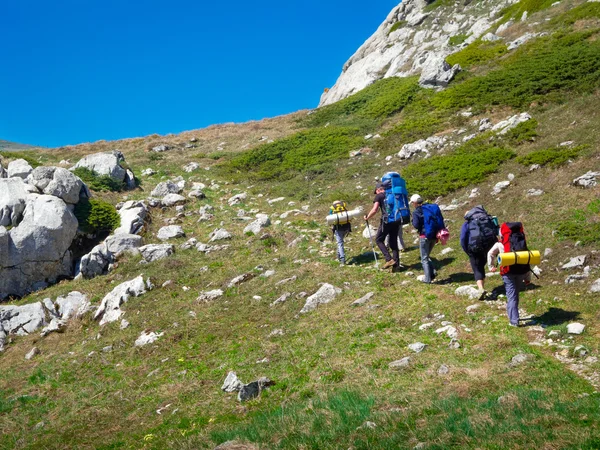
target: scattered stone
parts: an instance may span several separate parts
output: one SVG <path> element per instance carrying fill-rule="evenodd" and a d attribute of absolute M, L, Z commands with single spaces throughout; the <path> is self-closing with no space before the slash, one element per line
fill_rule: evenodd
<path fill-rule="evenodd" d="M 447 365 L 443 364 L 438 368 L 437 374 L 441 376 L 447 375 L 449 372 L 449 368 Z"/>
<path fill-rule="evenodd" d="M 409 344 L 408 347 L 410 350 L 416 353 L 419 353 L 423 351 L 427 346 L 426 344 L 420 342 L 416 342 L 416 343 Z"/>
<path fill-rule="evenodd" d="M 597 279 L 590 287 L 589 292 L 592 293 L 600 293 L 600 279 Z"/>
<path fill-rule="evenodd" d="M 425 323 L 419 326 L 419 330 L 423 331 L 432 327 L 435 325 L 435 322 L 427 322 L 429 323 Z"/>
<path fill-rule="evenodd" d="M 253 273 L 244 273 L 244 274 L 237 276 L 230 281 L 227 285 L 228 289 L 250 280 L 255 277 Z"/>
<path fill-rule="evenodd" d="M 174 246 L 170 244 L 149 244 L 138 248 L 144 260 L 149 263 L 155 261 L 166 258 L 174 253 Z"/>
<path fill-rule="evenodd" d="M 368 293 L 362 297 L 354 301 L 351 305 L 352 306 L 359 306 L 363 305 L 369 301 L 374 295 L 374 292 L 370 292 Z"/>
<path fill-rule="evenodd" d="M 36 356 L 37 355 L 41 353 L 39 349 L 40 348 L 34 347 L 25 355 L 25 359 L 28 360 L 30 360 Z"/>
<path fill-rule="evenodd" d="M 243 229 L 244 233 L 253 233 L 254 235 L 258 235 L 263 227 L 265 228 L 271 225 L 270 218 L 265 214 L 257 214 L 255 220 L 249 224 Z"/>
<path fill-rule="evenodd" d="M 575 334 L 577 335 L 582 334 L 585 328 L 585 325 L 578 323 L 574 322 L 576 323 L 571 323 L 567 325 L 567 333 L 570 334 Z"/>
<path fill-rule="evenodd" d="M 8 178 L 18 177 L 26 180 L 29 175 L 33 172 L 33 168 L 26 160 L 22 159 L 17 159 L 10 162 L 7 167 L 7 172 Z"/>
<path fill-rule="evenodd" d="M 563 270 L 567 270 L 571 269 L 580 268 L 584 266 L 587 258 L 587 255 L 582 255 L 571 258 L 569 262 L 563 265 L 562 268 Z"/>
<path fill-rule="evenodd" d="M 540 189 L 529 189 L 526 195 L 529 196 L 540 196 L 544 194 L 544 191 Z"/>
<path fill-rule="evenodd" d="M 196 238 L 189 238 L 185 243 L 181 244 L 179 248 L 183 250 L 187 250 L 192 248 L 196 246 L 197 244 L 198 243 Z"/>
<path fill-rule="evenodd" d="M 302 314 L 312 311 L 317 308 L 318 305 L 322 304 L 326 304 L 330 302 L 338 295 L 342 292 L 342 290 L 333 286 L 332 284 L 324 283 L 318 290 L 317 292 L 307 298 L 306 302 L 300 312 Z"/>
<path fill-rule="evenodd" d="M 498 182 L 494 187 L 494 188 L 492 191 L 492 195 L 497 195 L 499 194 L 510 185 L 510 181 L 507 180 L 507 181 Z"/>
<path fill-rule="evenodd" d="M 122 319 L 120 325 L 120 329 L 123 330 L 129 327 L 130 325 L 130 324 L 126 319 Z"/>
<path fill-rule="evenodd" d="M 201 292 L 197 299 L 197 301 L 199 301 L 208 302 L 216 299 L 222 296 L 225 293 L 220 289 L 217 289 L 209 291 Z"/>
<path fill-rule="evenodd" d="M 200 168 L 200 166 L 198 163 L 194 162 L 191 162 L 183 166 L 183 170 L 187 173 L 190 173 Z"/>
<path fill-rule="evenodd" d="M 449 247 L 446 248 L 440 252 L 440 255 L 445 256 L 455 251 L 454 250 L 454 249 L 453 249 Z"/>
<path fill-rule="evenodd" d="M 589 171 L 585 174 L 573 180 L 573 184 L 576 186 L 580 186 L 586 188 L 596 187 L 597 183 L 596 177 L 600 177 L 600 172 Z"/>
<path fill-rule="evenodd" d="M 446 333 L 447 336 L 454 339 L 458 337 L 458 332 L 456 328 L 450 325 L 446 325 L 442 327 L 435 330 L 435 333 L 439 335 L 439 334 Z"/>
<path fill-rule="evenodd" d="M 532 164 L 529 168 L 529 172 L 532 172 L 537 170 L 541 168 L 541 165 L 539 164 Z"/>
<path fill-rule="evenodd" d="M 241 203 L 248 198 L 248 194 L 245 192 L 235 195 L 228 199 L 228 205 L 233 206 Z"/>
<path fill-rule="evenodd" d="M 507 50 L 511 51 L 519 47 L 530 40 L 534 38 L 539 35 L 536 33 L 530 33 L 528 32 L 511 42 L 507 45 Z"/>
<path fill-rule="evenodd" d="M 471 300 L 479 298 L 481 294 L 478 289 L 474 286 L 461 286 L 455 290 L 455 295 L 468 297 Z"/>
<path fill-rule="evenodd" d="M 221 240 L 231 239 L 233 235 L 226 230 L 222 228 L 214 230 L 212 233 L 209 234 L 209 242 L 213 242 Z"/>
<path fill-rule="evenodd" d="M 369 421 L 365 421 L 362 425 L 357 428 L 358 429 L 374 429 L 377 427 L 376 423 Z"/>
<path fill-rule="evenodd" d="M 452 349 L 459 349 L 461 346 L 460 342 L 458 340 L 453 338 L 448 345 L 449 348 Z"/>
<path fill-rule="evenodd" d="M 485 34 L 481 39 L 483 41 L 493 42 L 496 41 L 501 40 L 502 38 L 490 32 L 490 33 Z"/>
<path fill-rule="evenodd" d="M 141 173 L 142 176 L 150 176 L 156 174 L 156 173 L 157 172 L 150 168 L 146 168 L 148 169 L 144 169 Z"/>
<path fill-rule="evenodd" d="M 164 335 L 164 332 L 159 333 L 151 332 L 147 332 L 145 329 L 136 340 L 134 344 L 136 347 L 140 347 L 153 343 L 157 340 L 162 336 Z"/>
<path fill-rule="evenodd" d="M 509 118 L 498 123 L 492 127 L 492 131 L 496 131 L 500 135 L 504 135 L 510 130 L 516 127 L 520 124 L 527 121 L 531 120 L 533 118 L 527 113 L 523 113 L 516 115 L 509 117 Z"/>
<path fill-rule="evenodd" d="M 238 401 L 242 402 L 258 397 L 262 391 L 266 388 L 276 384 L 266 377 L 262 377 L 257 380 L 242 386 L 238 393 Z"/>
<path fill-rule="evenodd" d="M 404 357 L 404 358 L 389 363 L 388 366 L 391 369 L 400 370 L 409 367 L 411 359 L 410 357 Z"/>
<path fill-rule="evenodd" d="M 191 198 L 202 199 L 206 198 L 206 196 L 204 192 L 200 190 L 196 189 L 194 190 L 193 190 L 188 193 L 188 197 Z"/>
<path fill-rule="evenodd" d="M 130 297 L 137 297 L 145 293 L 146 293 L 146 287 L 142 275 L 141 275 L 131 280 L 123 283 L 122 283 L 116 287 L 104 297 L 94 316 L 94 320 L 100 320 L 100 325 L 118 320 L 123 313 L 124 312 L 120 309 L 120 305 L 127 302 Z"/>
<path fill-rule="evenodd" d="M 284 334 L 284 330 L 282 329 L 274 329 L 268 336 L 269 338 L 274 337 L 283 336 Z"/>
<path fill-rule="evenodd" d="M 530 360 L 534 359 L 536 357 L 532 354 L 528 354 L 520 353 L 516 355 L 511 359 L 510 367 L 514 367 Z"/>
<path fill-rule="evenodd" d="M 480 193 L 480 192 L 479 188 L 473 188 L 469 196 L 470 199 L 479 197 Z"/>
<path fill-rule="evenodd" d="M 461 69 L 460 65 L 456 64 L 453 66 L 447 63 L 442 55 L 431 53 L 423 65 L 421 75 L 419 81 L 419 85 L 426 88 L 446 88 L 450 82 Z"/>
<path fill-rule="evenodd" d="M 167 240 L 181 237 L 185 237 L 185 233 L 181 226 L 171 225 L 160 228 L 157 235 L 158 239 L 163 240 Z"/>
<path fill-rule="evenodd" d="M 546 258 L 552 255 L 553 251 L 551 248 L 546 248 L 544 252 L 544 258 Z"/>
<path fill-rule="evenodd" d="M 171 207 L 176 205 L 185 203 L 186 202 L 186 198 L 179 194 L 171 193 L 173 194 L 168 194 L 163 197 L 160 202 L 161 205 L 165 207 Z"/>
<path fill-rule="evenodd" d="M 222 391 L 230 393 L 237 392 L 243 387 L 243 383 L 240 381 L 235 372 L 230 371 L 227 375 L 221 388 Z"/>
<path fill-rule="evenodd" d="M 473 313 L 477 311 L 480 307 L 480 304 L 474 304 L 472 305 L 471 305 L 466 308 L 466 312 L 469 313 Z"/>

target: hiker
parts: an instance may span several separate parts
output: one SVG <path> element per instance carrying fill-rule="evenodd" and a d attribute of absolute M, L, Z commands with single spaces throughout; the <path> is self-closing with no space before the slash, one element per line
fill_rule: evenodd
<path fill-rule="evenodd" d="M 497 236 L 499 231 L 493 217 L 489 215 L 482 205 L 478 205 L 465 213 L 465 221 L 461 228 L 460 243 L 464 251 L 469 257 L 469 259 L 479 291 L 479 300 L 484 300 L 487 294 L 485 287 L 485 267 L 488 257 L 488 253 L 497 241 Z"/>
<path fill-rule="evenodd" d="M 421 260 L 424 272 L 424 278 L 423 282 L 429 284 L 434 280 L 436 273 L 430 256 L 431 252 L 437 241 L 437 237 L 438 233 L 445 229 L 443 216 L 438 205 L 434 204 L 423 203 L 422 197 L 418 194 L 413 194 L 410 199 L 411 205 L 415 208 L 413 212 L 412 223 L 419 235 Z"/>
<path fill-rule="evenodd" d="M 344 246 L 344 238 L 352 231 L 350 222 L 349 220 L 344 223 L 335 223 L 332 227 L 333 237 L 334 235 L 337 245 L 337 258 L 341 265 L 345 265 L 346 262 Z M 344 213 L 348 211 L 346 202 L 344 201 L 337 200 L 333 202 L 329 212 L 330 215 L 335 214 Z"/>
<path fill-rule="evenodd" d="M 376 214 L 379 209 L 382 215 L 376 236 L 376 242 L 386 261 L 383 267 L 385 269 L 390 267 L 395 268 L 399 267 L 398 231 L 401 226 L 401 220 L 390 222 L 388 220 L 389 213 L 386 198 L 386 183 L 378 182 L 374 192 L 375 195 L 372 208 L 367 215 L 364 216 L 364 220 L 367 221 Z M 389 245 L 392 251 L 391 256 L 385 243 L 386 237 L 389 237 Z"/>
<path fill-rule="evenodd" d="M 519 291 L 523 284 L 526 286 L 530 284 L 531 280 L 531 267 L 527 264 L 515 264 L 509 266 L 501 267 L 500 273 L 504 283 L 507 299 L 507 304 L 506 308 L 510 326 L 519 327 Z M 499 241 L 488 251 L 487 262 L 490 269 L 494 273 L 497 269 L 497 260 L 499 254 L 508 252 L 528 250 L 525 238 L 523 227 L 519 221 L 512 223 L 503 223 L 500 229 Z"/>

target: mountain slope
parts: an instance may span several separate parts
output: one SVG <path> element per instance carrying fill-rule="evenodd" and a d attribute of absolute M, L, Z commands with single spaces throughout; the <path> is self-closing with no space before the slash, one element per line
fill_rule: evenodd
<path fill-rule="evenodd" d="M 80 290 L 95 305 L 118 284 L 144 274 L 156 287 L 121 306 L 129 326 L 121 329 L 119 321 L 101 326 L 89 316 L 70 322 L 62 334 L 14 336 L 0 357 L 0 445 L 5 448 L 212 448 L 232 439 L 242 443 L 239 448 L 594 448 L 600 438 L 597 388 L 600 384 L 597 293 L 590 291 L 600 275 L 600 186 L 577 187 L 572 180 L 590 171 L 600 172 L 599 59 L 600 8 L 597 3 L 565 2 L 541 11 L 505 30 L 516 39 L 532 22 L 534 31 L 549 33 L 512 50 L 498 51 L 477 40 L 452 56 L 466 69 L 444 92 L 422 89 L 415 77 L 384 79 L 341 101 L 312 111 L 255 123 L 220 126 L 179 135 L 86 144 L 35 154 L 46 166 L 100 151 L 120 149 L 141 181 L 141 188 L 125 193 L 94 192 L 95 196 L 115 204 L 127 199 L 146 200 L 158 182 L 183 177 L 186 197 L 195 183 L 204 183 L 206 199 L 188 199 L 182 212 L 173 207 L 153 207 L 143 237 L 146 243 L 156 243 L 159 229 L 168 223 L 179 224 L 187 235 L 170 241 L 177 247 L 172 257 L 142 265 L 139 256 L 122 256 L 109 274 L 92 279 L 67 280 L 15 302 L 22 305 Z M 441 204 L 452 236 L 447 248 L 436 246 L 433 253 L 438 265 L 438 284 L 424 285 L 415 279 L 421 272 L 416 236 L 406 227 L 402 271 L 394 274 L 375 269 L 369 240 L 362 237 L 363 224 L 357 221 L 345 247 L 351 265 L 339 267 L 329 229 L 323 222 L 331 201 L 342 197 L 353 206 L 371 207 L 374 180 L 389 170 L 400 171 L 411 190 Z M 480 203 L 503 221 L 522 220 L 530 247 L 547 253 L 539 281 L 521 295 L 522 318 L 530 317 L 525 328 L 507 326 L 501 279 L 491 276 L 486 285 L 494 300 L 478 302 L 456 294 L 457 287 L 474 284 L 467 258 L 460 249 L 458 237 L 464 211 Z M 231 369 L 246 383 L 265 376 L 276 382 L 256 399 L 243 403 L 219 388 Z M 179 246 L 193 237 L 203 244 L 218 227 L 231 232 L 231 239 L 216 243 L 230 246 L 207 253 Z M 318 290 L 322 282 L 342 289 L 331 302 L 301 315 L 307 297 Z M 256 213 L 266 213 L 273 223 L 255 235 L 243 230 Z M 500 122 L 525 113 L 532 118 L 503 133 Z M 153 344 L 137 348 L 134 343 L 144 330 L 161 335 Z M 561 269 L 566 260 L 585 254 L 587 269 Z M 568 334 L 567 325 L 577 321 L 587 326 L 581 335 Z M 223 295 L 208 301 L 202 293 L 222 289 Z M 201 168 L 188 174 L 182 166 L 197 161 Z M 32 360 L 23 359 L 34 345 L 41 351 Z M 428 345 L 418 354 L 407 346 L 419 342 Z M 361 306 L 349 306 L 372 291 L 373 296 Z M 213 219 L 198 213 L 204 206 L 212 206 Z M 163 143 L 172 149 L 157 154 L 150 149 Z M 513 179 L 505 189 L 492 193 L 499 182 Z M 140 176 L 145 167 L 157 171 L 153 176 Z M 231 198 L 245 192 L 238 204 Z"/>

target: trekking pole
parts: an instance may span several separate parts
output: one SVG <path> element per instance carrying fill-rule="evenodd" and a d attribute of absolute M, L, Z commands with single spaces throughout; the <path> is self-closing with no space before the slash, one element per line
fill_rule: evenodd
<path fill-rule="evenodd" d="M 378 263 L 375 250 L 374 247 L 370 230 L 370 226 L 369 225 L 368 220 L 366 220 L 366 227 L 368 231 L 369 237 L 375 261 L 375 267 L 378 268 Z"/>

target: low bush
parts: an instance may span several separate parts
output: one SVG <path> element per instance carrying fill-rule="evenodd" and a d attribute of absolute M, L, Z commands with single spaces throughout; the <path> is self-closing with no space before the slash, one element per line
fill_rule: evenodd
<path fill-rule="evenodd" d="M 520 108 L 549 94 L 568 91 L 577 93 L 592 92 L 600 85 L 600 42 L 586 40 L 592 35 L 591 31 L 541 38 L 520 48 L 512 55 L 500 63 L 500 68 L 490 72 L 483 76 L 469 78 L 439 93 L 431 99 L 431 106 L 443 110 L 456 110 L 469 106 L 481 109 L 495 105 L 502 105 Z"/>
<path fill-rule="evenodd" d="M 557 147 L 539 150 L 534 151 L 526 155 L 520 156 L 515 160 L 523 165 L 528 166 L 533 164 L 537 164 L 541 166 L 545 166 L 548 165 L 553 167 L 557 167 L 572 159 L 574 159 L 581 155 L 583 151 L 589 147 L 587 146 L 584 145 L 571 148 L 565 147 Z"/>
<path fill-rule="evenodd" d="M 397 30 L 405 26 L 406 25 L 406 21 L 401 20 L 393 24 L 388 33 L 388 35 Z"/>
<path fill-rule="evenodd" d="M 328 123 L 332 125 L 348 125 L 348 120 L 352 118 L 368 119 L 371 126 L 376 125 L 376 121 L 383 119 L 401 110 L 411 102 L 417 92 L 421 89 L 418 85 L 417 77 L 402 78 L 392 77 L 393 78 L 382 79 L 353 95 L 330 105 L 319 108 L 312 114 L 301 121 L 302 125 L 309 127 L 323 126 Z"/>
<path fill-rule="evenodd" d="M 457 35 L 451 36 L 448 43 L 452 46 L 457 46 L 465 42 L 469 35 L 465 34 L 459 34 Z"/>
<path fill-rule="evenodd" d="M 113 205 L 105 201 L 97 199 L 90 199 L 88 200 L 81 200 L 75 207 L 74 213 L 79 223 L 79 227 L 84 233 L 95 234 L 107 232 L 111 232 L 120 225 L 120 217 Z"/>
<path fill-rule="evenodd" d="M 501 42 L 486 42 L 479 40 L 477 40 L 460 51 L 450 55 L 446 58 L 448 63 L 451 65 L 459 64 L 463 68 L 471 66 L 484 64 L 501 56 L 507 52 L 507 47 L 505 43 Z"/>
<path fill-rule="evenodd" d="M 35 168 L 43 164 L 36 159 L 36 156 L 35 152 L 19 151 L 0 151 L 0 159 L 5 158 L 12 160 L 23 159 L 27 161 L 32 168 Z"/>
<path fill-rule="evenodd" d="M 310 172 L 321 173 L 329 163 L 347 156 L 349 151 L 357 149 L 364 143 L 364 139 L 358 135 L 356 129 L 344 127 L 329 127 L 303 131 L 271 143 L 265 144 L 236 156 L 220 165 L 221 168 L 242 172 L 251 178 L 261 180 L 272 180 L 291 176 L 295 173 L 302 172 L 310 177 Z"/>
<path fill-rule="evenodd" d="M 437 155 L 407 166 L 402 172 L 402 176 L 405 178 L 409 192 L 418 193 L 425 198 L 434 198 L 482 181 L 490 174 L 497 171 L 501 164 L 515 156 L 515 152 L 508 148 L 501 146 L 497 143 L 490 143 L 483 139 L 474 139 L 448 155 Z"/>
<path fill-rule="evenodd" d="M 537 130 L 538 122 L 534 118 L 529 120 L 521 123 L 507 132 L 501 137 L 504 141 L 512 145 L 518 145 L 535 140 L 538 135 Z"/>
<path fill-rule="evenodd" d="M 571 25 L 575 24 L 577 21 L 596 18 L 596 19 L 600 18 L 600 3 L 596 2 L 587 2 L 585 3 L 567 11 L 567 12 L 552 19 L 552 25 L 561 25 L 559 24 Z"/>
<path fill-rule="evenodd" d="M 558 224 L 556 228 L 558 237 L 562 239 L 569 239 L 573 241 L 581 241 L 582 244 L 596 243 L 600 242 L 600 199 L 596 199 L 587 205 L 586 209 L 577 209 L 570 211 L 567 215 L 565 220 Z"/>
<path fill-rule="evenodd" d="M 72 171 L 77 176 L 91 189 L 95 191 L 107 191 L 118 192 L 124 189 L 124 184 L 115 180 L 107 175 L 99 175 L 94 171 L 84 167 L 79 167 Z"/>
<path fill-rule="evenodd" d="M 502 11 L 503 21 L 506 21 L 510 19 L 520 19 L 525 11 L 530 15 L 534 13 L 550 7 L 556 0 L 521 0 L 519 2 L 509 6 Z"/>

